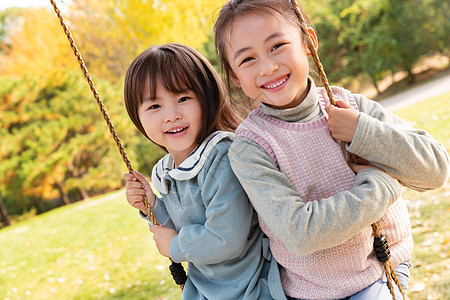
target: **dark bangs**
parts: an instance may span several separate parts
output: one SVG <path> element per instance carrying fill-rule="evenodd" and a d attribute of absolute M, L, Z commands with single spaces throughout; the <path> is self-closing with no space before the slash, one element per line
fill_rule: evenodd
<path fill-rule="evenodd" d="M 185 92 L 189 90 L 193 91 L 197 93 L 198 87 L 198 83 L 197 76 L 193 76 L 193 71 L 198 68 L 193 59 L 189 57 L 183 52 L 176 53 L 177 49 L 161 46 L 155 53 L 155 58 L 149 66 L 147 76 L 147 83 L 149 84 L 150 96 L 155 99 L 156 95 L 157 84 L 160 82 L 163 86 L 163 88 L 172 93 L 177 94 Z"/>

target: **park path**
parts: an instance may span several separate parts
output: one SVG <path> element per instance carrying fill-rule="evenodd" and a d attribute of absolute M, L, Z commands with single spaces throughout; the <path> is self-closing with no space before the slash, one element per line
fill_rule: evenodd
<path fill-rule="evenodd" d="M 383 99 L 378 101 L 384 107 L 388 110 L 392 111 L 403 108 L 428 99 L 434 97 L 438 96 L 450 91 L 450 73 L 448 75 L 420 85 L 397 94 Z"/>

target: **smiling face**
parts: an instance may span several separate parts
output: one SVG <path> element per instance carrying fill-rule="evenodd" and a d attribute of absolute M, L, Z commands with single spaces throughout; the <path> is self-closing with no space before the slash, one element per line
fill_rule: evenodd
<path fill-rule="evenodd" d="M 197 95 L 192 91 L 188 90 L 181 93 L 173 93 L 166 90 L 162 84 L 158 82 L 154 99 L 151 95 L 148 85 L 144 88 L 143 95 L 143 102 L 138 110 L 139 118 L 148 137 L 154 142 L 166 148 L 169 153 L 175 161 L 176 166 L 180 165 L 198 145 L 196 141 L 202 126 L 202 110 L 200 102 Z"/>
<path fill-rule="evenodd" d="M 237 86 L 241 88 L 247 96 L 275 108 L 283 109 L 295 107 L 303 101 L 308 92 L 308 77 L 309 67 L 308 58 L 309 52 L 302 38 L 301 29 L 282 17 L 264 14 L 248 13 L 234 21 L 229 30 L 229 43 L 226 47 L 226 56 L 231 69 L 230 77 Z M 314 30 L 310 30 L 310 34 L 315 38 Z"/>

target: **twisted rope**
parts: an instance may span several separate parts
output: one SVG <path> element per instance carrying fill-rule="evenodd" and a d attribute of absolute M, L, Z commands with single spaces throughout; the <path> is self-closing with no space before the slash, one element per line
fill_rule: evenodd
<path fill-rule="evenodd" d="M 121 155 L 123 160 L 127 167 L 129 172 L 133 174 L 133 169 L 122 144 L 107 112 L 104 106 L 100 96 L 95 86 L 91 76 L 81 55 L 78 49 L 71 33 L 67 25 L 61 12 L 58 8 L 54 0 L 50 0 L 52 6 L 66 35 L 74 54 L 76 57 L 95 99 L 111 133 Z M 176 283 L 183 289 L 186 278 L 186 273 L 185 273 L 182 265 L 174 262 L 169 258 L 171 262 L 170 271 Z M 153 225 L 159 225 L 154 215 L 146 196 L 144 195 L 142 200 L 147 209 L 149 217 Z"/>
<path fill-rule="evenodd" d="M 392 281 L 396 284 L 403 297 L 403 300 L 406 300 L 406 296 L 403 291 L 400 283 L 393 267 L 389 259 L 390 255 L 388 247 L 385 241 L 385 247 L 387 248 L 381 250 L 388 250 L 386 251 L 382 251 L 384 256 L 387 254 L 384 259 L 380 259 L 379 252 L 376 257 L 382 262 L 383 267 L 387 279 L 387 283 L 391 294 L 394 300 L 396 299 L 394 288 Z M 372 223 L 372 230 L 375 238 L 374 241 L 374 246 L 377 253 L 376 242 L 380 240 L 384 240 L 384 238 L 381 234 L 377 223 Z"/>
<path fill-rule="evenodd" d="M 314 63 L 319 74 L 319 78 L 323 83 L 327 93 L 329 100 L 332 105 L 336 106 L 333 93 L 332 92 L 325 71 L 321 62 L 318 55 L 317 50 L 314 46 L 309 30 L 310 26 L 307 23 L 296 0 L 293 0 L 292 3 L 294 7 L 294 10 L 301 23 L 305 27 L 301 29 L 303 30 L 307 37 L 307 44 L 312 56 Z"/>
<path fill-rule="evenodd" d="M 294 10 L 302 25 L 303 25 L 302 30 L 307 36 L 307 44 L 310 51 L 317 70 L 318 70 L 320 79 L 324 85 L 326 91 L 331 105 L 337 106 L 336 105 L 327 77 L 322 64 L 319 58 L 316 48 L 315 48 L 310 34 L 308 29 L 311 28 L 306 21 L 302 13 L 299 5 L 296 0 L 291 0 L 292 5 L 293 3 Z M 387 243 L 385 243 L 385 249 L 381 249 L 385 251 L 386 261 L 380 259 L 377 252 L 377 257 L 382 264 L 387 280 L 388 287 L 393 298 L 395 300 L 396 298 L 392 281 L 394 281 L 403 296 L 403 300 L 407 299 L 406 298 L 399 281 L 397 276 L 394 270 L 392 265 L 389 260 L 390 255 Z M 373 233 L 376 241 L 380 239 L 384 238 L 380 233 L 379 228 L 377 223 L 373 223 L 372 226 Z M 356 162 L 356 156 L 352 153 L 350 153 L 350 158 L 352 162 Z"/>

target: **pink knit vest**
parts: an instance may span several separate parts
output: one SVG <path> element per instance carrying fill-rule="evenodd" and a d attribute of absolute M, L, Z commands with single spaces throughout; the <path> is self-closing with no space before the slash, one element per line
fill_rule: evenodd
<path fill-rule="evenodd" d="M 304 201 L 313 201 L 329 197 L 342 191 L 351 189 L 355 178 L 338 143 L 332 138 L 327 121 L 328 116 L 324 109 L 329 101 L 324 88 L 318 88 L 319 102 L 324 116 L 317 120 L 305 123 L 288 123 L 265 114 L 258 108 L 252 112 L 236 132 L 237 136 L 242 136 L 250 138 L 257 142 L 275 161 L 280 171 L 287 175 Z M 361 232 L 338 246 L 316 252 L 306 256 L 298 256 L 289 251 L 270 231 L 260 218 L 260 226 L 270 239 L 271 252 L 281 266 L 281 277 L 285 293 L 291 297 L 307 299 L 335 299 L 347 297 L 369 286 L 383 276 L 383 270 L 373 251 L 373 234 L 370 226 L 363 228 Z M 410 258 L 413 243 L 410 222 L 405 202 L 401 197 L 389 209 L 378 223 L 381 233 L 387 238 L 392 256 L 391 263 L 395 266 Z M 331 87 L 335 97 L 346 101 L 358 109 L 351 93 L 343 88 Z"/>

